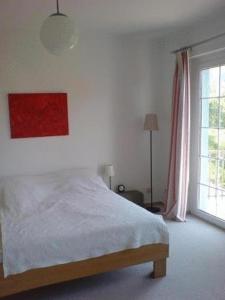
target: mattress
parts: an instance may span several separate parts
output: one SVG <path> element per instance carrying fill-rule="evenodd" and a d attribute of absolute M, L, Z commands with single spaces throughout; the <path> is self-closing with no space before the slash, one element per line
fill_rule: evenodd
<path fill-rule="evenodd" d="M 29 190 L 27 197 L 27 201 L 32 201 L 25 204 L 26 195 L 24 187 L 20 197 L 20 189 L 15 190 L 15 181 L 13 190 L 6 191 L 6 195 L 10 196 L 9 204 L 12 201 L 14 193 L 16 196 L 17 206 L 23 202 L 24 207 L 20 206 L 20 214 L 16 209 L 17 216 L 13 210 L 10 216 L 6 211 L 2 219 L 3 245 L 4 258 L 3 260 L 4 276 L 20 273 L 30 269 L 39 268 L 83 260 L 108 254 L 128 249 L 138 248 L 145 245 L 161 243 L 168 244 L 169 238 L 167 227 L 161 216 L 154 215 L 108 189 L 102 181 L 92 178 L 91 180 L 87 179 L 69 181 L 57 183 L 56 188 L 50 192 L 46 185 L 47 198 L 43 191 L 38 191 L 36 186 Z M 31 198 L 38 196 L 38 202 L 43 195 L 43 199 L 33 211 L 36 200 Z"/>

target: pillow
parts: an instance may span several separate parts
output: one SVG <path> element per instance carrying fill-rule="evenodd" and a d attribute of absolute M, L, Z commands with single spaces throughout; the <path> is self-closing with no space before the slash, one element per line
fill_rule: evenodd
<path fill-rule="evenodd" d="M 10 213 L 11 216 L 15 218 L 19 216 L 24 215 L 30 214 L 37 209 L 46 196 L 50 193 L 52 188 L 48 181 L 46 185 L 41 183 L 43 178 L 31 176 L 29 177 L 21 176 L 23 177 L 16 177 L 6 181 L 3 186 L 2 212 L 4 214 L 5 212 Z"/>
<path fill-rule="evenodd" d="M 80 189 L 91 192 L 95 191 L 98 189 L 108 189 L 102 179 L 91 169 L 85 169 L 73 169 L 54 172 L 41 175 L 25 176 L 15 176 L 6 178 L 3 182 L 2 186 L 3 195 L 0 206 L 3 214 L 7 214 L 14 219 L 31 215 L 39 210 L 50 206 L 56 201 L 54 195 L 59 196 L 62 198 L 65 191 L 77 191 Z"/>

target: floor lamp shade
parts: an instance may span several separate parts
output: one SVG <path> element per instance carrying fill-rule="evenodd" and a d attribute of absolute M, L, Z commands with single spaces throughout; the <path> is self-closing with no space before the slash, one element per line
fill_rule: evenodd
<path fill-rule="evenodd" d="M 159 130 L 158 123 L 157 115 L 155 114 L 146 114 L 145 119 L 144 126 L 144 130 L 154 131 Z"/>

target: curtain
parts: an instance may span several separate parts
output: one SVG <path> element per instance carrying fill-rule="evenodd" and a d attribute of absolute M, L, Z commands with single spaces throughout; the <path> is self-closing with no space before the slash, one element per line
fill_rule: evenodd
<path fill-rule="evenodd" d="M 189 176 L 189 159 L 190 137 L 190 86 L 189 53 L 189 49 L 176 54 L 176 62 L 173 85 L 172 115 L 171 141 L 170 150 L 169 167 L 167 187 L 165 209 L 165 216 L 171 219 L 175 219 L 179 221 L 185 221 L 186 215 L 188 194 Z"/>

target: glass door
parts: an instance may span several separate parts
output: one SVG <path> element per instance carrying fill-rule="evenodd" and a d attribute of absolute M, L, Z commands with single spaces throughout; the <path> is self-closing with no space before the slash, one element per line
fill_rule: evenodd
<path fill-rule="evenodd" d="M 200 100 L 201 106 L 200 139 L 199 156 L 200 168 L 198 186 L 198 209 L 220 219 L 225 220 L 225 64 L 213 67 L 207 68 L 200 70 Z"/>

